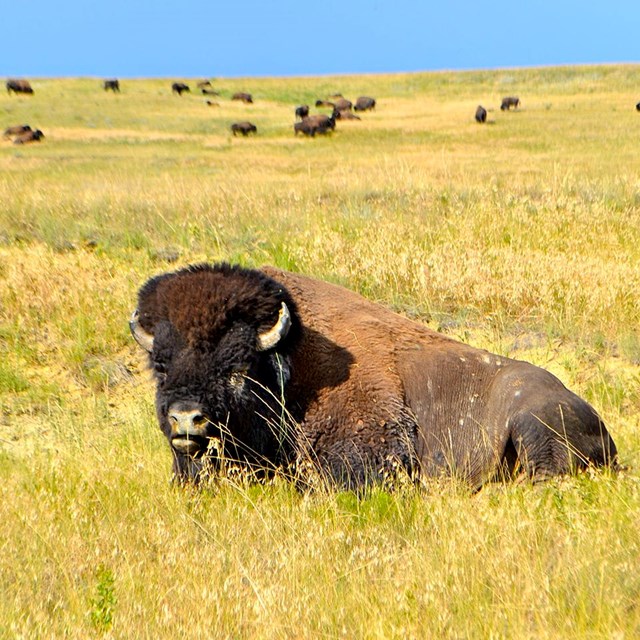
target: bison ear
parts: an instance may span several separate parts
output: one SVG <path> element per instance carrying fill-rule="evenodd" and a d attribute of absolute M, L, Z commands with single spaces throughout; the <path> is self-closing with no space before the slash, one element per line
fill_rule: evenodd
<path fill-rule="evenodd" d="M 140 326 L 138 318 L 139 318 L 138 309 L 136 309 L 133 313 L 130 319 L 129 324 L 130 329 L 133 336 L 140 346 L 148 352 L 151 353 L 153 349 L 153 342 L 154 338 L 153 335 L 147 332 Z"/>
<path fill-rule="evenodd" d="M 258 351 L 266 351 L 276 346 L 276 344 L 286 336 L 291 326 L 291 318 L 290 313 L 286 304 L 282 301 L 277 322 L 272 328 L 258 335 L 257 344 Z"/>

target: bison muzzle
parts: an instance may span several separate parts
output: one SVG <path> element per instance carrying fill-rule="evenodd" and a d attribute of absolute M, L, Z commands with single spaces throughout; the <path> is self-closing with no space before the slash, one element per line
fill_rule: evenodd
<path fill-rule="evenodd" d="M 616 463 L 616 446 L 595 410 L 544 369 L 463 344 L 371 302 L 343 288 L 270 267 L 255 271 L 223 263 L 197 265 L 155 277 L 142 286 L 130 324 L 134 337 L 147 353 L 156 381 L 156 408 L 160 427 L 172 447 L 175 476 L 181 480 L 198 480 L 206 469 L 215 471 L 225 459 L 245 468 L 267 470 L 313 467 L 339 486 L 354 488 L 392 476 L 401 468 L 412 477 L 450 475 L 463 478 L 475 488 L 495 479 L 527 476 L 535 480 L 584 468 Z"/>

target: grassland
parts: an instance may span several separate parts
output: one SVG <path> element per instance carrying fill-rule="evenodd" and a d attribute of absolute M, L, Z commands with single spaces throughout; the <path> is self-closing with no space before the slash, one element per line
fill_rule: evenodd
<path fill-rule="evenodd" d="M 633 107 L 640 98 L 640 69 L 636 66 L 589 67 L 322 78 L 217 80 L 220 107 L 208 107 L 199 95 L 171 96 L 169 80 L 121 80 L 121 95 L 105 94 L 98 79 L 33 79 L 34 97 L 0 95 L 0 128 L 26 122 L 45 131 L 43 143 L 22 147 L 0 141 L 0 637 L 13 638 L 444 638 L 634 638 L 640 636 L 640 332 L 640 116 Z M 299 494 L 282 479 L 263 487 L 228 478 L 203 491 L 170 486 L 170 455 L 155 423 L 152 384 L 126 326 L 138 286 L 151 275 L 199 260 L 227 260 L 253 266 L 269 263 L 337 282 L 460 339 L 545 366 L 596 406 L 609 426 L 627 469 L 620 474 L 596 473 L 539 484 L 493 485 L 476 494 L 452 481 L 388 491 L 375 487 L 362 496 L 332 491 Z M 340 123 L 331 137 L 307 139 L 293 137 L 293 108 L 333 93 L 376 96 L 379 108 L 356 122 Z M 233 138 L 228 125 L 245 118 L 259 126 L 256 138 Z M 498 109 L 502 95 L 520 95 L 522 109 L 505 114 Z M 479 127 L 472 118 L 479 102 L 489 109 L 489 124 Z M 230 102 L 232 92 L 253 92 L 254 106 Z"/>

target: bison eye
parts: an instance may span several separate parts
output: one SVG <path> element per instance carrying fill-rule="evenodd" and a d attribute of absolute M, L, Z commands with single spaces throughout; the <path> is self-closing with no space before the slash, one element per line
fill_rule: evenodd
<path fill-rule="evenodd" d="M 153 364 L 153 368 L 156 374 L 158 374 L 161 378 L 165 378 L 167 374 L 167 368 L 165 364 L 166 363 L 158 362 L 154 362 Z"/>

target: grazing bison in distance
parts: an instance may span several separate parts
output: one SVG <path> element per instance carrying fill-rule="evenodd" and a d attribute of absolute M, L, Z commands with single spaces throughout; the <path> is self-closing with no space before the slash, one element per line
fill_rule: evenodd
<path fill-rule="evenodd" d="M 475 120 L 479 123 L 485 123 L 486 121 L 487 116 L 487 112 L 485 108 L 480 105 L 479 105 L 476 110 L 475 115 Z"/>
<path fill-rule="evenodd" d="M 334 109 L 341 111 L 347 111 L 352 109 L 353 104 L 350 100 L 340 97 L 334 101 Z"/>
<path fill-rule="evenodd" d="M 27 80 L 21 79 L 8 79 L 6 83 L 7 92 L 10 94 L 12 91 L 16 94 L 20 93 L 29 94 L 33 94 L 34 92 L 30 84 Z"/>
<path fill-rule="evenodd" d="M 305 104 L 306 105 L 301 105 L 295 108 L 295 116 L 298 118 L 303 119 L 303 118 L 308 116 L 309 114 L 309 106 Z"/>
<path fill-rule="evenodd" d="M 32 142 L 39 141 L 45 137 L 42 131 L 38 129 L 27 131 L 17 136 L 14 140 L 14 144 L 27 144 Z"/>
<path fill-rule="evenodd" d="M 362 96 L 357 98 L 354 108 L 355 111 L 360 111 L 371 110 L 375 109 L 376 104 L 376 100 L 373 98 L 365 96 Z"/>
<path fill-rule="evenodd" d="M 104 80 L 103 87 L 105 91 L 111 90 L 115 93 L 120 91 L 119 79 L 108 79 Z"/>
<path fill-rule="evenodd" d="M 640 103 L 639 101 L 636 105 L 636 110 L 639 111 L 640 111 Z"/>
<path fill-rule="evenodd" d="M 237 92 L 232 95 L 232 100 L 241 101 L 245 103 L 253 103 L 252 95 L 248 93 L 242 92 Z"/>
<path fill-rule="evenodd" d="M 334 109 L 333 113 L 333 117 L 337 120 L 361 120 L 360 116 L 353 113 L 348 109 L 342 110 Z"/>
<path fill-rule="evenodd" d="M 230 128 L 234 136 L 235 136 L 239 133 L 246 137 L 249 133 L 257 133 L 257 126 L 248 121 L 243 121 L 241 122 L 233 123 Z"/>
<path fill-rule="evenodd" d="M 515 109 L 519 107 L 520 102 L 519 98 L 514 96 L 513 96 L 503 98 L 501 104 L 500 109 L 504 111 L 508 110 L 512 107 Z"/>
<path fill-rule="evenodd" d="M 181 96 L 183 92 L 190 92 L 190 87 L 186 84 L 182 82 L 174 82 L 172 85 L 172 93 L 176 93 L 180 96 Z"/>
<path fill-rule="evenodd" d="M 354 488 L 392 476 L 399 468 L 415 476 L 456 475 L 478 488 L 490 480 L 525 474 L 537 480 L 592 465 L 616 464 L 616 446 L 596 411 L 548 372 L 529 363 L 514 360 L 463 344 L 379 306 L 343 288 L 270 267 L 254 271 L 223 263 L 197 265 L 151 278 L 139 291 L 137 308 L 130 318 L 131 333 L 148 354 L 156 381 L 156 405 L 159 424 L 171 447 L 175 475 L 182 480 L 197 479 L 205 468 L 213 471 L 226 459 L 252 469 L 315 467 L 340 486 Z"/>
<path fill-rule="evenodd" d="M 8 138 L 28 132 L 32 130 L 29 124 L 25 124 L 23 125 L 16 125 L 8 127 L 4 132 L 4 138 Z"/>
<path fill-rule="evenodd" d="M 308 136 L 314 137 L 316 133 L 324 134 L 335 129 L 335 123 L 336 117 L 334 112 L 330 117 L 323 114 L 315 114 L 303 118 L 301 122 L 296 122 L 294 125 L 294 132 L 296 135 L 300 132 Z"/>
<path fill-rule="evenodd" d="M 202 88 L 201 91 L 202 94 L 205 95 L 219 96 L 220 94 L 219 92 L 212 89 Z"/>
<path fill-rule="evenodd" d="M 328 107 L 332 109 L 335 108 L 335 103 L 331 101 L 318 99 L 317 101 L 316 99 L 315 105 L 317 108 L 320 107 Z"/>

